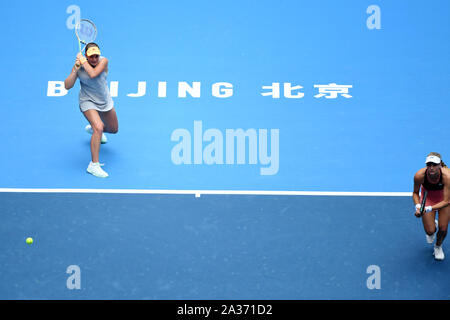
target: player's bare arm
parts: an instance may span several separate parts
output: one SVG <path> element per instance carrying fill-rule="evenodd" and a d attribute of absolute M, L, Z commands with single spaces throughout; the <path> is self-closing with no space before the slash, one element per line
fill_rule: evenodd
<path fill-rule="evenodd" d="M 442 180 L 444 185 L 443 196 L 442 207 L 440 208 L 443 208 L 449 205 L 450 205 L 450 170 L 447 168 L 443 168 L 442 171 Z M 438 207 L 437 210 L 439 209 Z"/>
<path fill-rule="evenodd" d="M 89 76 L 91 78 L 95 78 L 99 75 L 104 71 L 107 70 L 108 63 L 108 59 L 106 58 L 101 59 L 98 63 L 96 60 L 100 59 L 97 57 L 89 57 L 88 59 L 82 60 L 82 66 L 85 70 Z"/>
<path fill-rule="evenodd" d="M 70 90 L 74 85 L 77 79 L 77 72 L 79 69 L 81 64 L 80 61 L 77 56 L 74 66 L 72 68 L 70 73 L 68 77 L 65 79 L 64 84 L 66 90 Z"/>
<path fill-rule="evenodd" d="M 414 203 L 415 205 L 420 203 L 420 197 L 419 193 L 421 184 L 424 182 L 425 174 L 425 168 L 422 168 L 415 174 L 414 179 L 413 198 Z M 420 214 L 420 208 L 417 208 L 416 211 L 416 216 L 419 216 Z"/>

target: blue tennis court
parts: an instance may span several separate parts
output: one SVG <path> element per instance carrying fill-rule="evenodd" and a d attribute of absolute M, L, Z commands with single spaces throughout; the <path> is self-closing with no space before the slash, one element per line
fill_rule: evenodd
<path fill-rule="evenodd" d="M 231 1 L 220 3 L 200 0 L 188 2 L 121 1 L 31 2 L 0 3 L 0 20 L 5 33 L 0 114 L 0 299 L 290 299 L 450 299 L 448 238 L 443 244 L 446 260 L 435 261 L 420 220 L 414 217 L 412 194 L 414 172 L 423 167 L 426 154 L 437 151 L 450 163 L 450 144 L 446 121 L 450 116 L 448 83 L 450 79 L 448 1 L 394 1 L 343 1 Z M 107 134 L 108 143 L 101 145 L 100 160 L 110 177 L 101 179 L 85 172 L 90 160 L 90 137 L 84 129 L 88 123 L 78 107 L 79 82 L 69 92 L 63 88 L 79 49 L 73 26 L 80 17 L 93 20 L 99 32 L 95 41 L 109 61 L 108 84 L 120 124 L 118 134 Z M 24 241 L 29 236 L 35 240 L 30 246 Z"/>

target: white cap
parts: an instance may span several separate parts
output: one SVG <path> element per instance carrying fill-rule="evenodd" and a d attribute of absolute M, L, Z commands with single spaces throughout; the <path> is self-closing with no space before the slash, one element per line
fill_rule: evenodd
<path fill-rule="evenodd" d="M 441 164 L 441 159 L 437 156 L 436 156 L 431 155 L 427 157 L 425 163 L 430 163 Z"/>

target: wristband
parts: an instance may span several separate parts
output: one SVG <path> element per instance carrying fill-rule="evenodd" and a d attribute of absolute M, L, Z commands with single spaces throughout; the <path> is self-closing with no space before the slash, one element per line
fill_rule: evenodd
<path fill-rule="evenodd" d="M 427 212 L 427 213 L 432 211 L 432 206 L 426 206 L 425 208 L 425 212 Z"/>
<path fill-rule="evenodd" d="M 416 210 L 420 210 L 421 206 L 421 204 L 419 203 L 415 205 Z"/>

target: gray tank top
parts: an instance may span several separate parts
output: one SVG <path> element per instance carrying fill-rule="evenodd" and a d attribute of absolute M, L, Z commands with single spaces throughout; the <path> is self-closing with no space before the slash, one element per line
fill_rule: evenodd
<path fill-rule="evenodd" d="M 113 101 L 111 97 L 107 82 L 107 73 L 108 72 L 104 71 L 95 78 L 90 78 L 88 74 L 83 67 L 78 70 L 77 75 L 80 80 L 80 84 L 79 101 L 80 108 L 83 112 L 90 109 L 94 109 L 100 111 L 108 111 L 112 109 L 113 105 Z M 104 58 L 101 56 L 99 62 Z"/>

